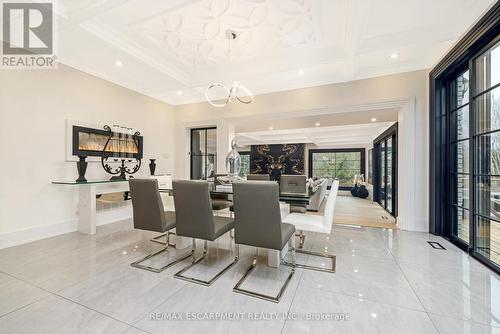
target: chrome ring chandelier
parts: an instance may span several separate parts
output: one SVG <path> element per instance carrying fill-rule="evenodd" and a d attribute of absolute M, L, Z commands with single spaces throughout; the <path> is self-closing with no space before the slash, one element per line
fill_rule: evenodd
<path fill-rule="evenodd" d="M 224 85 L 220 83 L 214 83 L 207 87 L 205 94 L 208 103 L 215 107 L 224 107 L 229 103 L 236 100 L 240 102 L 245 104 L 249 104 L 253 102 L 253 96 L 249 90 L 238 82 L 233 82 L 233 86 L 229 89 Z M 210 99 L 209 94 L 210 90 L 217 87 L 219 87 L 225 90 L 227 97 L 222 103 L 218 103 Z M 239 92 L 243 92 L 245 95 L 241 96 Z"/>
<path fill-rule="evenodd" d="M 232 88 L 227 88 L 224 84 L 220 83 L 215 83 L 208 86 L 205 92 L 205 97 L 209 104 L 215 107 L 224 107 L 229 103 L 236 100 L 244 104 L 251 104 L 254 100 L 253 96 L 249 90 L 238 82 L 236 80 L 231 87 Z M 221 88 L 225 91 L 224 96 L 226 96 L 221 104 L 216 102 L 216 101 L 221 99 L 211 99 L 209 96 L 209 91 L 215 88 Z M 228 54 L 230 54 L 231 41 L 236 40 L 237 36 L 236 32 L 232 30 L 226 30 L 226 37 L 228 40 Z"/>

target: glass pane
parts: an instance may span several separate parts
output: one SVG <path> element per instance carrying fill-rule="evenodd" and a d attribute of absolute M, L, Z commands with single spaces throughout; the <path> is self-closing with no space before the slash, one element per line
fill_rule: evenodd
<path fill-rule="evenodd" d="M 469 243 L 469 210 L 452 206 L 452 215 L 453 225 L 452 225 L 454 229 L 453 234 L 457 237 L 464 241 L 464 242 Z"/>
<path fill-rule="evenodd" d="M 486 219 L 476 216 L 477 232 L 476 238 L 477 246 L 477 251 L 497 264 L 500 264 L 500 223 Z"/>
<path fill-rule="evenodd" d="M 387 153 L 387 167 L 386 186 L 386 190 L 387 196 L 386 201 L 386 209 L 390 212 L 392 212 L 392 137 L 389 137 L 387 140 L 386 155 Z"/>
<path fill-rule="evenodd" d="M 250 174 L 250 154 L 248 153 L 240 153 L 241 161 L 241 167 L 240 171 L 239 176 L 244 178 L 246 175 Z"/>
<path fill-rule="evenodd" d="M 200 155 L 205 153 L 205 149 L 206 131 L 203 129 L 193 129 L 191 132 L 191 155 Z"/>
<path fill-rule="evenodd" d="M 386 165 L 385 166 L 386 158 L 386 154 L 385 141 L 381 143 L 380 148 L 380 174 L 379 178 L 380 182 L 380 192 L 379 190 L 380 196 L 380 203 L 385 209 L 386 205 L 386 190 L 385 186 L 386 180 L 386 175 L 385 171 Z"/>
<path fill-rule="evenodd" d="M 212 178 L 216 173 L 216 155 L 207 155 L 206 158 L 206 169 L 205 173 L 206 177 L 203 179 Z"/>
<path fill-rule="evenodd" d="M 479 136 L 477 141 L 478 145 L 477 164 L 477 173 L 482 174 L 487 174 L 500 175 L 500 132 L 496 132 L 491 134 L 483 135 Z"/>
<path fill-rule="evenodd" d="M 331 179 L 338 178 L 340 187 L 352 187 L 354 176 L 361 173 L 360 166 L 361 156 L 361 152 L 323 152 L 319 153 L 313 153 L 312 158 L 312 177 L 322 177 Z"/>
<path fill-rule="evenodd" d="M 465 139 L 469 137 L 469 106 L 467 105 L 453 112 L 452 113 L 452 123 L 451 127 L 453 131 L 452 132 L 452 136 L 451 140 L 454 141 L 462 139 Z"/>
<path fill-rule="evenodd" d="M 195 180 L 199 180 L 206 179 L 205 172 L 206 168 L 205 163 L 205 156 L 203 155 L 192 155 L 191 158 L 191 179 Z"/>
<path fill-rule="evenodd" d="M 454 161 L 454 167 L 452 164 L 452 171 L 459 173 L 469 173 L 469 140 L 464 140 L 466 141 L 461 141 L 451 145 L 452 155 L 452 161 Z"/>
<path fill-rule="evenodd" d="M 469 71 L 467 71 L 460 75 L 454 82 L 454 89 L 455 93 L 454 104 L 454 108 L 457 108 L 466 104 L 469 102 Z"/>
<path fill-rule="evenodd" d="M 452 176 L 452 197 L 452 203 L 465 208 L 469 208 L 469 202 L 470 198 L 469 191 L 469 176 L 467 175 L 457 174 Z"/>
<path fill-rule="evenodd" d="M 477 191 L 476 212 L 484 216 L 490 217 L 493 219 L 500 220 L 500 177 L 481 176 L 477 180 Z"/>
<path fill-rule="evenodd" d="M 206 130 L 207 150 L 207 154 L 216 154 L 217 152 L 217 134 L 216 129 L 208 129 Z"/>
<path fill-rule="evenodd" d="M 494 86 L 500 82 L 500 42 L 476 59 L 475 63 L 476 69 L 476 94 L 477 94 Z"/>
<path fill-rule="evenodd" d="M 478 97 L 475 101 L 477 113 L 476 120 L 477 133 L 487 132 L 500 129 L 500 86 Z"/>

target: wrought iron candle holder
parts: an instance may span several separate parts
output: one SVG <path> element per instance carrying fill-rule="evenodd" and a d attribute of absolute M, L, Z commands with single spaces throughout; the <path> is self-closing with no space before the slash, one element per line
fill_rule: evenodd
<path fill-rule="evenodd" d="M 139 152 L 140 148 L 139 138 L 140 134 L 138 131 L 133 134 L 129 133 L 115 132 L 107 125 L 103 126 L 108 136 L 107 140 L 102 151 L 101 160 L 102 168 L 108 173 L 112 175 L 111 180 L 126 180 L 126 174 L 133 175 L 140 169 L 142 161 L 134 152 Z M 114 167 L 109 164 L 114 162 L 115 163 L 119 163 L 119 167 Z"/>

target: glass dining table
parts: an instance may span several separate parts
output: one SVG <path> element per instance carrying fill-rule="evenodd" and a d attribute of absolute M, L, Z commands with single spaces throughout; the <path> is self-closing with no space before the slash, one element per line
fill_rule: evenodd
<path fill-rule="evenodd" d="M 307 191 L 303 193 L 280 192 L 279 199 L 281 201 L 293 205 L 305 206 L 309 204 L 309 200 L 314 193 L 313 189 L 308 187 Z M 218 195 L 232 195 L 233 193 L 232 187 L 224 185 L 220 186 L 219 185 L 215 186 L 213 183 L 209 183 L 209 190 L 211 194 Z M 161 193 L 172 194 L 172 188 L 160 188 L 159 191 Z"/>

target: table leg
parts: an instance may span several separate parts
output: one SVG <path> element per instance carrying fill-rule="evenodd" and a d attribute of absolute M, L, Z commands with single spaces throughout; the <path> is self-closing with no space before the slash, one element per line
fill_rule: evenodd
<path fill-rule="evenodd" d="M 280 266 L 281 260 L 287 253 L 288 251 L 288 243 L 283 249 L 282 251 L 273 250 L 269 249 L 268 252 L 268 266 L 277 268 Z"/>
<path fill-rule="evenodd" d="M 176 250 L 177 249 L 184 249 L 192 246 L 192 238 L 190 238 L 179 236 L 176 235 L 174 238 L 174 242 Z"/>
<path fill-rule="evenodd" d="M 78 231 L 83 234 L 94 235 L 96 232 L 96 185 L 81 185 L 79 188 L 78 223 Z"/>

